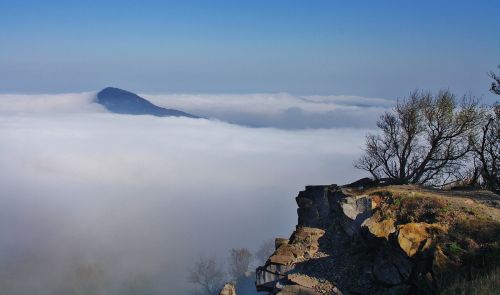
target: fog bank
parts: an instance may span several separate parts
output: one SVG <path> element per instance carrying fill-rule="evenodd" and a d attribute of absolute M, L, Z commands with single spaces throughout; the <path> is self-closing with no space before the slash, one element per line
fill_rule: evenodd
<path fill-rule="evenodd" d="M 0 102 L 0 288 L 14 294 L 68 294 L 68 285 L 80 278 L 82 267 L 90 268 L 108 283 L 109 293 L 118 292 L 126 282 L 139 278 L 164 294 L 187 294 L 190 287 L 186 282 L 187 270 L 200 255 L 216 255 L 223 260 L 231 247 L 246 247 L 255 250 L 261 242 L 277 235 L 288 236 L 296 223 L 294 196 L 307 184 L 343 183 L 363 175 L 352 167 L 352 162 L 360 153 L 366 129 L 350 128 L 283 130 L 272 128 L 251 128 L 203 119 L 171 118 L 117 115 L 105 112 L 89 100 L 69 98 L 55 102 L 51 99 L 36 106 L 26 97 L 24 104 L 13 98 L 10 104 Z"/>
<path fill-rule="evenodd" d="M 339 95 L 335 96 L 297 96 L 286 93 L 257 93 L 255 94 L 171 94 L 167 95 L 143 94 L 142 96 L 161 106 L 175 108 L 196 114 L 203 117 L 213 118 L 242 125 L 258 127 L 273 127 L 285 129 L 331 128 L 337 127 L 366 128 L 373 127 L 380 114 L 384 109 L 392 107 L 394 101 L 386 99 Z"/>

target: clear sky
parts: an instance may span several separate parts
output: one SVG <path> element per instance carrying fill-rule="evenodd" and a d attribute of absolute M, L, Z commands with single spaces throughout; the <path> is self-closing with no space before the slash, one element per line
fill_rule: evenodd
<path fill-rule="evenodd" d="M 471 92 L 489 100 L 495 97 L 487 92 L 490 81 L 486 74 L 500 64 L 500 0 L 456 1 L 417 0 L 369 1 L 295 1 L 291 0 L 213 1 L 108 1 L 102 0 L 90 1 L 14 1 L 0 0 L 0 92 L 67 92 L 95 90 L 112 85 L 140 92 L 288 92 L 296 94 L 341 94 L 391 98 L 403 96 L 414 88 L 429 89 L 450 88 L 458 93 Z"/>

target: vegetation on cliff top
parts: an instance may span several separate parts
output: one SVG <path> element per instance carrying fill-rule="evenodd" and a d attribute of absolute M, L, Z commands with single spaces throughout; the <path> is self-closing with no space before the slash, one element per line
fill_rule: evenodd
<path fill-rule="evenodd" d="M 491 294 L 498 286 L 498 279 L 500 272 L 500 198 L 495 194 L 485 191 L 452 191 L 432 189 L 413 185 L 391 186 L 371 188 L 362 192 L 370 196 L 376 205 L 373 216 L 378 216 L 379 221 L 392 220 L 398 229 L 407 224 L 428 224 L 425 235 L 433 242 L 429 245 L 434 253 L 434 275 L 443 294 Z"/>
<path fill-rule="evenodd" d="M 465 185 L 485 188 L 496 192 L 500 192 L 500 105 L 484 106 L 479 105 L 478 100 L 471 96 L 464 96 L 460 101 L 449 91 L 441 91 L 434 95 L 430 92 L 414 91 L 409 97 L 398 101 L 393 110 L 383 114 L 377 123 L 380 132 L 368 135 L 366 139 L 365 154 L 354 164 L 356 168 L 366 170 L 377 180 L 386 180 L 396 184 L 417 184 L 434 186 Z"/>

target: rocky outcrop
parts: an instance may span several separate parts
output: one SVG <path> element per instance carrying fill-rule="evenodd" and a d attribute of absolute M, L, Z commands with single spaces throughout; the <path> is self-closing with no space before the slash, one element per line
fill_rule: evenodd
<path fill-rule="evenodd" d="M 236 295 L 236 293 L 235 286 L 231 283 L 226 283 L 223 287 L 219 294 L 220 295 Z"/>
<path fill-rule="evenodd" d="M 395 223 L 393 219 L 387 219 L 379 221 L 375 218 L 369 218 L 364 222 L 363 222 L 362 226 L 367 228 L 367 229 L 374 237 L 381 238 L 388 240 L 389 236 L 395 232 L 396 230 Z"/>
<path fill-rule="evenodd" d="M 325 231 L 321 229 L 299 226 L 289 240 L 279 239 L 276 240 L 276 249 L 272 256 L 270 256 L 266 265 L 257 269 L 256 273 L 257 283 L 256 283 L 258 291 L 274 291 L 276 286 L 289 279 L 287 275 L 284 275 L 294 269 L 295 265 L 312 257 L 319 251 L 319 244 L 318 240 L 324 235 Z"/>
<path fill-rule="evenodd" d="M 437 289 L 433 277 L 437 263 L 446 263 L 443 257 L 434 255 L 436 234 L 446 229 L 433 224 L 421 223 L 398 224 L 393 218 L 383 215 L 379 208 L 380 200 L 375 196 L 363 194 L 363 189 L 372 183 L 367 180 L 344 186 L 333 185 L 325 186 L 308 186 L 296 196 L 298 219 L 298 224 L 290 239 L 277 238 L 275 251 L 263 266 L 256 268 L 256 286 L 259 291 L 266 291 L 272 294 L 386 294 L 436 293 Z M 439 261 L 433 263 L 434 257 L 438 257 Z"/>

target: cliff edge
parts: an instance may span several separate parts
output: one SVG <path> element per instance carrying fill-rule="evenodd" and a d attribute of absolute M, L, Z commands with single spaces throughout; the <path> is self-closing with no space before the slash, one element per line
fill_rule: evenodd
<path fill-rule="evenodd" d="M 274 294 L 457 294 L 468 289 L 479 291 L 471 294 L 488 294 L 488 288 L 498 288 L 500 260 L 500 196 L 484 191 L 464 191 L 438 190 L 411 185 L 377 185 L 367 178 L 348 185 L 308 186 L 296 196 L 298 219 L 296 229 L 289 239 L 276 238 L 275 251 L 264 265 L 256 269 L 256 286 L 258 290 Z"/>

